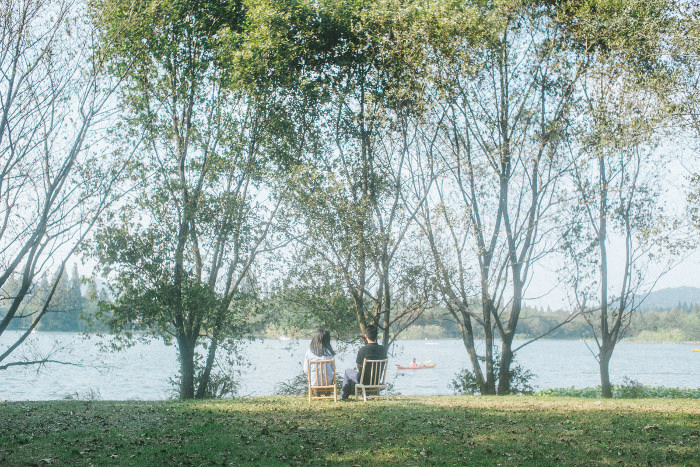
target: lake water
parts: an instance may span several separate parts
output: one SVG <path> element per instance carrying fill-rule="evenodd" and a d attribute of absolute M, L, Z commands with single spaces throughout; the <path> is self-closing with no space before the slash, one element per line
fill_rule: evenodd
<path fill-rule="evenodd" d="M 32 337 L 37 349 L 48 349 L 56 342 L 71 350 L 55 355 L 53 359 L 78 363 L 82 366 L 52 364 L 39 371 L 29 368 L 13 368 L 0 372 L 0 400 L 45 400 L 62 399 L 68 395 L 81 398 L 94 397 L 105 400 L 155 400 L 171 398 L 174 390 L 167 380 L 178 373 L 177 351 L 157 340 L 148 344 L 138 344 L 122 353 L 99 353 L 99 338 L 69 333 L 35 333 Z M 409 340 L 397 342 L 391 350 L 388 380 L 394 384 L 396 392 L 405 395 L 452 395 L 448 385 L 458 371 L 468 366 L 467 355 L 461 340 Z M 613 384 L 621 384 L 626 376 L 647 386 L 700 388 L 700 352 L 692 352 L 700 345 L 632 343 L 623 342 L 617 346 L 611 362 L 611 377 Z M 599 385 L 598 365 L 584 341 L 543 340 L 526 346 L 517 354 L 517 363 L 536 374 L 533 386 L 537 389 L 561 387 L 594 387 Z M 250 342 L 244 351 L 249 365 L 240 367 L 240 396 L 274 395 L 276 385 L 300 374 L 303 358 L 309 344 L 309 340 L 287 340 L 267 339 Z M 356 349 L 349 348 L 336 356 L 338 373 L 354 365 Z M 399 371 L 394 366 L 398 364 L 407 364 L 413 359 L 437 363 L 434 369 Z M 0 351 L 18 334 L 6 332 L 0 339 Z"/>

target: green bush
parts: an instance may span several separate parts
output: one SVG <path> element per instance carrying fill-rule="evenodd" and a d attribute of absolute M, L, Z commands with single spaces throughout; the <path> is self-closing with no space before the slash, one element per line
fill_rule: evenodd
<path fill-rule="evenodd" d="M 700 388 L 695 389 L 689 388 L 678 388 L 656 387 L 645 386 L 638 382 L 624 377 L 624 385 L 613 385 L 613 398 L 620 399 L 655 398 L 683 398 L 700 399 Z M 549 389 L 537 392 L 537 396 L 553 396 L 587 398 L 600 398 L 602 391 L 600 386 L 593 388 L 576 388 L 574 387 Z"/>
<path fill-rule="evenodd" d="M 534 394 L 534 389 L 531 384 L 532 381 L 535 377 L 534 373 L 517 364 L 514 359 L 511 364 L 509 373 L 511 382 L 510 394 L 519 395 L 517 394 L 526 395 Z M 477 380 L 473 372 L 468 369 L 464 369 L 454 375 L 456 376 L 449 385 L 455 394 L 480 394 L 480 389 Z M 498 376 L 500 368 L 500 355 L 496 354 L 494 361 L 494 372 L 496 376 L 496 387 L 498 384 Z M 485 357 L 478 357 L 481 362 L 485 361 Z"/>
<path fill-rule="evenodd" d="M 306 395 L 308 390 L 308 384 L 307 375 L 302 372 L 291 379 L 287 381 L 278 383 L 275 387 L 275 395 Z M 340 374 L 336 374 L 336 384 L 339 389 L 342 387 L 342 377 Z"/>

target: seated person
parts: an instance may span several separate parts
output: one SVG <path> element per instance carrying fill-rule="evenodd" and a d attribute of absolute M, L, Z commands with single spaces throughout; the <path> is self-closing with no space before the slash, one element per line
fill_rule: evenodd
<path fill-rule="evenodd" d="M 333 359 L 335 354 L 330 343 L 330 333 L 328 330 L 318 329 L 312 338 L 310 346 L 305 355 L 303 370 L 305 374 L 309 375 L 309 362 L 313 361 Z M 325 386 L 334 384 L 335 376 L 332 364 L 328 361 L 324 374 L 327 381 L 317 381 L 317 371 L 315 371 L 315 365 L 310 378 L 311 386 Z"/>
<path fill-rule="evenodd" d="M 366 327 L 365 337 L 368 343 L 359 349 L 356 359 L 357 369 L 347 369 L 344 374 L 341 400 L 347 400 L 349 396 L 354 390 L 355 386 L 359 381 L 359 373 L 362 369 L 362 366 L 365 359 L 372 360 L 381 360 L 387 358 L 387 352 L 384 346 L 377 344 L 378 329 L 374 324 Z"/>

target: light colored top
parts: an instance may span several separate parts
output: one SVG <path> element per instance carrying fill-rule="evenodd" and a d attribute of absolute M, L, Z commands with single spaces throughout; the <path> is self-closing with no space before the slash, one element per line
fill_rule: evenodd
<path fill-rule="evenodd" d="M 309 367 L 309 361 L 317 361 L 322 360 L 333 359 L 333 356 L 329 353 L 324 356 L 318 356 L 313 353 L 309 348 L 305 355 L 304 363 L 303 368 L 304 373 L 308 375 Z M 330 362 L 326 364 L 326 373 L 328 381 L 322 381 L 321 385 L 332 385 L 335 378 L 333 371 L 333 366 Z M 311 378 L 311 385 L 314 386 L 319 385 L 317 379 L 316 371 L 312 371 Z"/>

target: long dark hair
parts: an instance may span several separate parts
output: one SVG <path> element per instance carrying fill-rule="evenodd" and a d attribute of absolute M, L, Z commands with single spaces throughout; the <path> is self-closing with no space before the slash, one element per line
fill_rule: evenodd
<path fill-rule="evenodd" d="M 323 329 L 318 329 L 311 340 L 310 349 L 312 353 L 318 356 L 334 356 L 335 353 L 331 346 L 330 341 L 330 331 Z"/>

